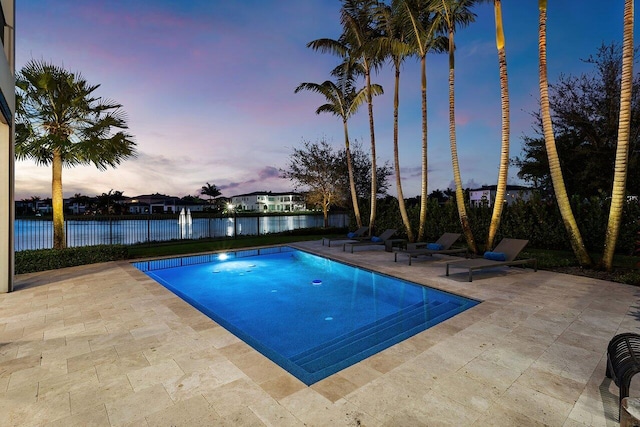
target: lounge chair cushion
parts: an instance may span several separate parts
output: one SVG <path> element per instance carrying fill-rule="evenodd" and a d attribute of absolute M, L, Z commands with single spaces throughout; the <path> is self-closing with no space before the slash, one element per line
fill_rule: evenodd
<path fill-rule="evenodd" d="M 428 250 L 430 250 L 439 251 L 444 249 L 444 246 L 440 244 L 436 243 L 428 243 L 426 246 Z"/>
<path fill-rule="evenodd" d="M 506 254 L 501 252 L 492 252 L 488 251 L 484 253 L 484 258 L 489 260 L 498 261 L 506 261 Z"/>
<path fill-rule="evenodd" d="M 378 243 L 383 241 L 383 239 L 380 239 L 382 238 L 376 236 L 372 236 L 371 238 L 371 242 L 373 242 Z"/>
<path fill-rule="evenodd" d="M 355 237 L 356 237 L 356 233 L 354 232 L 349 232 L 348 234 L 347 232 L 347 237 L 351 239 Z"/>

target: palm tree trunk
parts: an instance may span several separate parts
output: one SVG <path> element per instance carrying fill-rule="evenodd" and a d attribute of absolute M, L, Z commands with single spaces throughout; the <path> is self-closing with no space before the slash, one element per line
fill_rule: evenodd
<path fill-rule="evenodd" d="M 427 90 L 426 67 L 426 55 L 421 56 L 421 97 L 422 119 L 422 157 L 421 161 L 422 171 L 422 178 L 421 195 L 419 221 L 419 228 L 417 240 L 420 241 L 424 240 L 426 231 L 428 187 L 428 154 L 427 150 L 428 146 L 427 133 Z"/>
<path fill-rule="evenodd" d="M 350 149 L 350 144 L 349 140 L 348 131 L 347 121 L 344 119 L 343 124 L 345 139 L 345 148 L 347 160 L 348 171 L 351 195 L 354 212 L 355 217 L 358 228 L 362 227 L 362 221 L 359 209 L 358 200 L 353 170 L 353 164 Z"/>
<path fill-rule="evenodd" d="M 626 192 L 626 182 L 628 166 L 629 134 L 630 130 L 634 51 L 633 36 L 634 14 L 634 0 L 625 0 L 623 49 L 619 121 L 618 134 L 611 204 L 606 234 L 602 265 L 607 271 L 612 271 L 613 257 L 619 232 Z"/>
<path fill-rule="evenodd" d="M 570 243 L 580 265 L 586 267 L 591 266 L 591 260 L 586 250 L 571 207 L 565 187 L 554 137 L 550 113 L 548 90 L 546 50 L 546 21 L 547 17 L 546 8 L 547 0 L 539 0 L 539 65 L 541 114 L 546 148 L 552 181 L 561 216 L 569 237 Z"/>
<path fill-rule="evenodd" d="M 63 203 L 62 180 L 62 159 L 59 149 L 55 149 L 53 153 L 52 166 L 52 197 L 53 219 L 53 249 L 63 249 L 66 245 L 64 226 L 64 212 Z"/>
<path fill-rule="evenodd" d="M 454 180 L 456 187 L 456 201 L 461 225 L 463 233 L 470 251 L 477 254 L 477 249 L 466 210 L 457 152 L 455 113 L 455 85 L 454 40 L 453 31 L 451 28 L 449 31 L 449 124 L 450 142 Z"/>
<path fill-rule="evenodd" d="M 407 237 L 410 242 L 415 242 L 414 237 L 408 215 L 406 209 L 402 188 L 401 176 L 399 158 L 398 135 L 399 96 L 399 90 L 400 70 L 398 65 L 396 65 L 395 72 L 394 101 L 394 121 L 393 134 L 394 156 L 394 163 L 396 179 L 397 194 L 400 213 L 407 233 Z"/>
<path fill-rule="evenodd" d="M 487 242 L 487 251 L 493 248 L 496 235 L 500 225 L 506 191 L 509 163 L 510 129 L 510 112 L 507 71 L 504 34 L 502 25 L 501 0 L 494 0 L 495 21 L 496 29 L 496 41 L 498 53 L 501 96 L 502 125 L 501 140 L 501 151 L 498 180 L 496 194 Z"/>
<path fill-rule="evenodd" d="M 372 235 L 375 224 L 376 213 L 377 195 L 377 172 L 376 153 L 375 134 L 374 129 L 373 106 L 372 95 L 371 91 L 370 72 L 368 67 L 366 73 L 367 101 L 368 105 L 369 121 L 371 144 L 371 207 L 369 227 L 369 234 Z"/>

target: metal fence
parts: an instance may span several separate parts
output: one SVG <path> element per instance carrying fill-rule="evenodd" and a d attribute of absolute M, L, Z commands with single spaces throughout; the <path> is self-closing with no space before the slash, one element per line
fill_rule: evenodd
<path fill-rule="evenodd" d="M 324 225 L 322 214 L 302 214 L 296 215 L 220 217 L 216 216 L 198 216 L 186 221 L 179 221 L 178 216 L 156 215 L 140 215 L 68 218 L 65 222 L 65 234 L 67 247 L 74 247 L 107 244 L 122 244 L 127 245 L 175 240 L 232 237 L 284 232 L 299 229 L 320 227 Z M 53 248 L 53 226 L 51 219 L 15 219 L 15 251 Z M 329 215 L 329 226 L 334 227 L 347 227 L 349 223 L 349 215 L 344 213 L 334 213 Z"/>

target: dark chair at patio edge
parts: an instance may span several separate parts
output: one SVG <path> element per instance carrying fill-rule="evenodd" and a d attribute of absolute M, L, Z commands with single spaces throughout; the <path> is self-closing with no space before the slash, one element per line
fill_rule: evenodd
<path fill-rule="evenodd" d="M 469 282 L 472 282 L 472 275 L 474 270 L 478 270 L 501 266 L 509 266 L 533 264 L 534 271 L 537 271 L 537 259 L 533 258 L 527 259 L 515 259 L 522 250 L 528 244 L 528 240 L 505 238 L 495 247 L 493 253 L 504 254 L 505 260 L 495 260 L 483 258 L 468 259 L 448 262 L 446 264 L 446 276 L 449 276 L 449 271 L 450 267 L 468 269 L 469 275 Z"/>

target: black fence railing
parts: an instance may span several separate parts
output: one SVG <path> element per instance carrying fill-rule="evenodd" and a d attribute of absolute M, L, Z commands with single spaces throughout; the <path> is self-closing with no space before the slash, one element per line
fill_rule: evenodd
<path fill-rule="evenodd" d="M 133 263 L 135 267 L 144 272 L 201 264 L 210 263 L 221 259 L 221 254 L 203 254 L 205 255 L 183 256 L 172 258 L 164 258 L 155 260 L 141 261 Z M 222 254 L 226 259 L 231 258 L 235 259 L 247 257 L 252 257 L 258 255 L 266 255 L 271 254 L 292 252 L 295 250 L 287 246 L 279 246 L 275 247 L 271 247 L 245 250 L 229 252 Z"/>
<path fill-rule="evenodd" d="M 289 231 L 307 228 L 322 227 L 324 223 L 322 214 L 274 215 L 222 217 L 198 214 L 192 218 L 180 220 L 178 215 L 138 215 L 93 217 L 70 217 L 65 219 L 65 234 L 67 247 L 74 247 L 107 244 L 122 244 L 126 245 L 187 239 L 220 238 L 244 235 L 256 235 Z M 50 249 L 53 245 L 53 229 L 52 220 L 45 218 L 15 219 L 15 250 Z M 349 223 L 349 215 L 344 213 L 334 213 L 329 215 L 329 226 L 334 227 L 347 227 Z"/>

